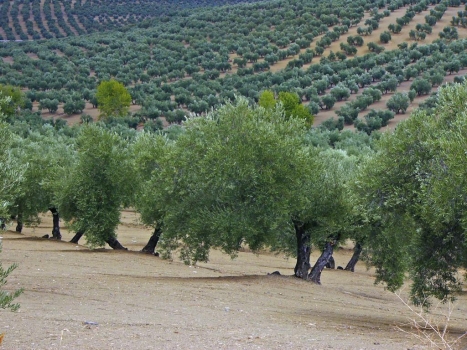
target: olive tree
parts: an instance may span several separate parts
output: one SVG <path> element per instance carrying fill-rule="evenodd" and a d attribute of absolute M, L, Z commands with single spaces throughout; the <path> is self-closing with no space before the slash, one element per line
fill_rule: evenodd
<path fill-rule="evenodd" d="M 18 163 L 11 153 L 11 147 L 13 140 L 13 135 L 9 128 L 9 125 L 2 120 L 6 118 L 4 112 L 4 108 L 10 103 L 10 99 L 7 97 L 1 97 L 0 100 L 0 175 L 0 217 L 4 218 L 8 216 L 8 209 L 18 192 L 17 182 L 22 179 L 22 169 L 20 168 Z"/>
<path fill-rule="evenodd" d="M 13 199 L 17 194 L 17 182 L 21 180 L 22 172 L 18 169 L 18 165 L 10 155 L 9 148 L 11 144 L 11 140 L 12 136 L 7 124 L 2 120 L 6 117 L 7 108 L 11 101 L 10 97 L 1 96 L 0 99 L 0 217 L 5 217 L 7 213 L 7 209 Z M 0 262 L 0 308 L 14 311 L 19 308 L 19 304 L 12 303 L 14 299 L 18 297 L 22 293 L 22 289 L 17 290 L 12 293 L 6 292 L 1 289 L 6 283 L 8 275 L 18 266 L 14 264 L 5 269 Z M 2 249 L 2 242 L 0 237 L 0 253 Z"/>
<path fill-rule="evenodd" d="M 108 81 L 102 81 L 97 88 L 96 97 L 99 109 L 101 113 L 101 118 L 106 118 L 112 116 L 116 116 L 118 117 L 125 116 L 131 103 L 131 96 L 123 84 L 115 80 L 112 79 Z"/>
<path fill-rule="evenodd" d="M 273 241 L 278 232 L 292 229 L 290 222 L 290 212 L 298 203 L 306 200 L 298 190 L 300 186 L 300 177 L 306 158 L 302 151 L 300 137 L 305 131 L 304 124 L 295 118 L 286 118 L 281 109 L 250 108 L 246 100 L 241 99 L 236 105 L 227 105 L 203 118 L 189 119 L 185 124 L 186 131 L 173 143 L 167 143 L 156 162 L 152 165 L 152 177 L 145 185 L 138 206 L 146 223 L 163 222 L 163 232 L 160 243 L 167 254 L 180 247 L 181 258 L 186 261 L 207 261 L 210 248 L 217 247 L 234 256 L 242 244 L 248 244 L 254 251 Z"/>
<path fill-rule="evenodd" d="M 397 114 L 401 113 L 405 113 L 405 112 L 409 106 L 410 102 L 410 100 L 407 94 L 408 93 L 402 93 L 396 92 L 387 102 L 386 104 L 388 109 L 396 113 Z"/>
<path fill-rule="evenodd" d="M 410 87 L 410 89 L 415 91 L 416 92 L 418 96 L 425 95 L 431 93 L 432 87 L 432 85 L 429 80 L 421 78 L 420 79 L 419 77 L 415 79 Z"/>
<path fill-rule="evenodd" d="M 72 142 L 70 138 L 59 133 L 50 124 L 46 124 L 33 131 L 28 131 L 24 137 L 16 135 L 10 145 L 9 152 L 18 165 L 18 171 L 21 171 L 21 177 L 17 179 L 15 187 L 16 193 L 11 199 L 7 207 L 9 216 L 16 218 L 17 222 L 16 231 L 21 232 L 24 224 L 36 224 L 40 222 L 38 214 L 49 211 L 53 214 L 53 221 L 52 238 L 61 239 L 59 223 L 59 216 L 56 199 L 59 181 L 73 161 Z"/>
<path fill-rule="evenodd" d="M 356 187 L 357 199 L 369 225 L 366 243 L 369 261 L 376 266 L 377 281 L 385 283 L 390 290 L 396 290 L 402 286 L 407 275 L 411 280 L 411 298 L 414 303 L 429 306 L 433 297 L 443 301 L 453 300 L 462 287 L 461 269 L 467 268 L 467 251 L 465 236 L 465 196 L 467 192 L 465 166 L 465 152 L 467 137 L 464 131 L 467 125 L 466 113 L 467 85 L 454 84 L 440 88 L 437 108 L 432 114 L 419 110 L 408 119 L 400 124 L 393 134 L 386 134 L 382 137 L 377 155 L 369 161 L 362 172 Z"/>
<path fill-rule="evenodd" d="M 207 261 L 211 248 L 218 248 L 234 257 L 242 245 L 248 245 L 254 252 L 266 246 L 279 251 L 285 251 L 297 257 L 295 271 L 296 277 L 309 278 L 310 258 L 312 240 L 332 244 L 343 225 L 342 182 L 337 174 L 349 174 L 348 169 L 340 171 L 339 155 L 320 155 L 318 150 L 305 145 L 304 140 L 306 130 L 304 119 L 287 116 L 281 103 L 272 108 L 249 106 L 247 101 L 241 98 L 233 104 L 228 104 L 202 118 L 192 118 L 184 123 L 185 130 L 174 143 L 155 135 L 155 140 L 149 141 L 150 136 L 141 136 L 135 144 L 142 143 L 136 149 L 149 149 L 154 151 L 140 154 L 137 161 L 144 170 L 139 172 L 152 174 L 141 184 L 135 202 L 144 222 L 157 228 L 152 237 L 166 257 L 176 250 L 185 262 Z M 330 257 L 329 250 L 314 270 L 312 279 L 318 283 L 323 264 Z"/>
<path fill-rule="evenodd" d="M 391 40 L 391 36 L 390 32 L 386 31 L 385 31 L 380 34 L 380 41 L 381 43 L 385 43 L 385 44 L 389 42 Z"/>
<path fill-rule="evenodd" d="M 69 227 L 76 232 L 73 242 L 77 242 L 84 233 L 88 244 L 92 247 L 100 247 L 108 243 L 113 249 L 121 249 L 125 248 L 116 240 L 116 228 L 119 223 L 121 207 L 129 202 L 129 195 L 131 188 L 131 180 L 127 147 L 127 142 L 115 132 L 107 130 L 97 124 L 89 124 L 82 127 L 76 141 L 77 153 L 75 163 L 63 177 L 61 181 L 58 197 L 59 208 L 63 218 L 69 223 Z"/>

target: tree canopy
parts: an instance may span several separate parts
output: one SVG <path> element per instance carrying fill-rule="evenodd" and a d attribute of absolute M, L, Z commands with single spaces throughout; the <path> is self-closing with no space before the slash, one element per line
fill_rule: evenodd
<path fill-rule="evenodd" d="M 279 92 L 278 99 L 275 99 L 273 91 L 267 90 L 263 91 L 259 98 L 259 105 L 267 109 L 275 108 L 277 102 L 280 102 L 282 104 L 284 113 L 287 118 L 294 117 L 304 120 L 307 126 L 312 126 L 314 117 L 310 112 L 301 102 L 300 98 L 297 94 L 283 91 Z"/>
<path fill-rule="evenodd" d="M 133 204 L 141 214 L 143 223 L 154 227 L 163 253 L 167 256 L 177 251 L 185 262 L 206 261 L 211 248 L 218 248 L 234 257 L 243 244 L 255 251 L 265 247 L 297 257 L 294 275 L 320 283 L 319 275 L 335 244 L 350 238 L 365 249 L 368 261 L 376 267 L 377 281 L 385 283 L 390 290 L 399 289 L 408 274 L 413 282 L 411 295 L 415 303 L 429 305 L 431 296 L 444 301 L 454 298 L 461 287 L 460 270 L 467 266 L 465 239 L 466 224 L 465 199 L 467 190 L 465 169 L 467 85 L 453 84 L 441 88 L 436 103 L 432 101 L 427 109 L 417 111 L 391 134 L 381 135 L 376 156 L 369 145 L 371 129 L 388 122 L 395 114 L 385 111 L 370 111 L 363 121 L 357 119 L 356 126 L 369 134 L 355 134 L 348 131 L 339 132 L 348 113 L 352 118 L 371 101 L 379 99 L 382 93 L 372 87 L 344 108 L 342 118 L 336 122 L 330 121 L 320 128 L 309 128 L 305 117 L 294 111 L 301 98 L 295 93 L 279 92 L 277 100 L 273 91 L 266 91 L 259 96 L 260 106 L 242 97 L 202 116 L 191 116 L 180 125 L 163 130 L 138 132 L 128 126 L 136 122 L 130 118 L 109 118 L 105 121 L 69 128 L 56 121 L 43 121 L 37 113 L 25 112 L 0 123 L 1 215 L 16 215 L 18 221 L 31 222 L 50 207 L 58 208 L 73 230 L 85 235 L 92 248 L 108 243 L 114 246 L 121 208 Z M 310 262 L 311 246 L 321 249 L 322 255 L 312 268 Z M 11 97 L 2 97 L 0 107 L 8 106 Z M 405 101 L 411 98 L 401 94 Z"/>
<path fill-rule="evenodd" d="M 113 79 L 108 81 L 102 81 L 97 88 L 96 97 L 99 109 L 101 113 L 100 118 L 107 118 L 112 116 L 117 117 L 122 117 L 127 115 L 129 107 L 132 101 L 131 96 L 123 84 Z"/>
<path fill-rule="evenodd" d="M 151 215 L 142 215 L 148 224 L 164 221 L 164 232 L 160 242 L 168 253 L 178 247 L 182 248 L 182 257 L 187 261 L 206 261 L 211 247 L 217 247 L 234 256 L 242 244 L 248 244 L 254 251 L 271 244 L 280 232 L 290 230 L 290 214 L 307 199 L 298 191 L 302 185 L 302 174 L 306 164 L 306 156 L 300 143 L 305 131 L 304 123 L 296 118 L 286 118 L 282 108 L 267 109 L 260 107 L 249 107 L 247 101 L 241 99 L 234 105 L 227 105 L 203 118 L 190 119 L 185 124 L 186 132 L 180 135 L 175 143 L 167 143 L 164 149 L 160 151 L 152 177 L 145 185 L 143 198 L 139 206 L 144 213 L 150 208 Z"/>
<path fill-rule="evenodd" d="M 63 218 L 67 220 L 74 231 L 83 233 L 91 247 L 100 247 L 116 238 L 116 228 L 119 222 L 121 206 L 129 202 L 129 196 L 131 183 L 128 164 L 129 159 L 123 138 L 114 132 L 106 130 L 98 125 L 91 124 L 82 127 L 76 141 L 77 153 L 75 163 L 62 178 L 62 188 L 59 192 L 58 204 Z"/>
<path fill-rule="evenodd" d="M 467 266 L 465 193 L 465 152 L 467 141 L 465 130 L 467 125 L 465 101 L 467 101 L 467 85 L 454 84 L 440 89 L 438 105 L 433 114 L 420 110 L 414 113 L 410 118 L 399 125 L 394 134 L 387 134 L 382 137 L 378 154 L 368 162 L 357 184 L 357 191 L 367 214 L 367 219 L 371 224 L 368 237 L 368 247 L 370 254 L 370 260 L 377 268 L 377 281 L 385 282 L 391 291 L 400 288 L 408 271 L 413 283 L 411 289 L 412 300 L 417 304 L 430 305 L 430 298 L 434 297 L 443 301 L 453 299 L 461 289 L 462 278 L 459 270 Z"/>

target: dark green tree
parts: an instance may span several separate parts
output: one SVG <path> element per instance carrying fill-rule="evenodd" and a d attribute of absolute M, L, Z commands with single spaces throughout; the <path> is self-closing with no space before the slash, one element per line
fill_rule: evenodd
<path fill-rule="evenodd" d="M 392 292 L 401 287 L 407 275 L 411 278 L 411 299 L 416 304 L 430 306 L 433 297 L 443 301 L 453 300 L 462 289 L 462 271 L 467 265 L 464 222 L 465 210 L 463 197 L 466 190 L 464 158 L 467 139 L 464 132 L 467 123 L 465 109 L 467 98 L 467 86 L 458 84 L 440 88 L 438 104 L 434 113 L 430 114 L 420 110 L 398 126 L 394 134 L 387 134 L 382 137 L 377 155 L 366 164 L 356 187 L 356 201 L 361 200 L 361 209 L 371 227 L 368 231 L 366 245 L 370 262 L 376 266 L 377 282 L 384 282 Z"/>
<path fill-rule="evenodd" d="M 384 43 L 388 43 L 391 39 L 391 34 L 387 31 L 385 31 L 380 34 L 380 42 L 386 44 Z"/>
<path fill-rule="evenodd" d="M 116 229 L 119 222 L 121 207 L 130 202 L 131 192 L 131 175 L 127 145 L 119 135 L 107 130 L 96 124 L 89 124 L 83 126 L 77 139 L 77 146 L 78 152 L 75 164 L 61 181 L 61 189 L 58 195 L 59 207 L 63 218 L 69 223 L 69 227 L 77 233 L 73 241 L 77 242 L 83 233 L 91 247 L 101 247 L 108 243 L 113 249 L 124 249 L 117 240 Z"/>
<path fill-rule="evenodd" d="M 428 80 L 421 78 L 416 78 L 411 85 L 410 89 L 415 91 L 418 95 L 418 96 L 430 94 L 431 93 L 432 85 Z"/>
<path fill-rule="evenodd" d="M 410 102 L 410 100 L 407 94 L 405 93 L 401 93 L 397 92 L 387 101 L 386 105 L 388 109 L 396 113 L 397 114 L 401 113 L 405 113 L 405 112 L 409 106 Z"/>

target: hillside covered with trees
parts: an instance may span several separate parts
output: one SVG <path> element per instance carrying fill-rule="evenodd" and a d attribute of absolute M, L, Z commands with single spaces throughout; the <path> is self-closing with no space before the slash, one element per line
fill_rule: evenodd
<path fill-rule="evenodd" d="M 462 72 L 467 63 L 463 4 L 457 0 L 445 1 L 377 1 L 333 2 L 333 9 L 329 8 L 327 1 L 281 1 L 275 0 L 207 8 L 202 3 L 192 2 L 189 10 L 180 2 L 171 2 L 171 6 L 158 2 L 158 9 L 170 8 L 167 13 L 162 10 L 158 16 L 115 28 L 106 24 L 107 31 L 84 30 L 80 33 L 58 35 L 52 34 L 21 42 L 5 42 L 0 49 L 0 83 L 20 87 L 27 92 L 27 107 L 51 116 L 79 115 L 83 113 L 96 117 L 96 88 L 99 83 L 113 78 L 124 84 L 132 96 L 132 111 L 137 123 L 164 118 L 169 123 L 180 123 L 189 112 L 204 113 L 240 95 L 256 103 L 263 90 L 294 92 L 315 117 L 315 126 L 334 116 L 334 122 L 325 122 L 330 127 L 353 126 L 368 133 L 390 124 L 394 127 L 393 118 L 420 105 L 426 109 L 434 106 L 430 95 L 444 81 L 462 80 Z M 13 32 L 22 10 L 35 2 L 10 1 L 2 5 L 4 23 L 0 25 L 4 32 Z M 102 11 L 102 21 L 111 12 L 126 7 L 123 3 L 87 1 L 80 4 L 89 11 Z M 47 6 L 66 9 L 72 2 L 44 1 L 34 26 L 53 27 L 42 14 Z M 155 7 L 154 3 L 142 1 L 126 13 L 137 12 L 149 6 Z M 79 2 L 73 2 L 73 10 L 78 12 Z M 100 23 L 101 19 L 94 16 L 94 23 Z M 21 6 L 21 11 L 10 11 Z M 114 10 L 102 10 L 106 6 Z"/>
<path fill-rule="evenodd" d="M 414 303 L 429 306 L 434 298 L 446 301 L 455 299 L 463 284 L 461 269 L 466 267 L 464 201 L 465 115 L 467 84 L 456 84 L 441 88 L 439 103 L 433 111 L 420 110 L 399 125 L 394 133 L 372 134 L 309 127 L 308 119 L 296 113 L 301 105 L 292 93 L 281 94 L 278 101 L 267 99 L 268 92 L 260 98 L 260 105 L 252 105 L 243 97 L 219 107 L 205 115 L 191 118 L 180 126 L 173 126 L 161 131 L 137 131 L 109 116 L 96 123 L 89 121 L 80 126 L 69 127 L 62 123 L 45 121 L 37 115 L 19 116 L 10 96 L 1 98 L 1 179 L 0 204 L 2 223 L 9 225 L 16 221 L 16 231 L 21 232 L 24 225 L 38 224 L 41 214 L 50 211 L 54 217 L 51 237 L 60 241 L 60 217 L 75 234 L 72 243 L 78 243 L 82 237 L 94 248 L 107 244 L 114 249 L 126 249 L 118 240 L 118 227 L 122 208 L 134 207 L 145 224 L 154 230 L 142 252 L 170 258 L 175 255 L 188 264 L 209 260 L 210 249 L 218 249 L 234 257 L 245 245 L 255 252 L 266 248 L 296 258 L 294 276 L 320 284 L 324 266 L 335 268 L 332 257 L 334 248 L 350 240 L 355 243 L 354 255 L 345 268 L 351 272 L 361 258 L 376 268 L 376 281 L 383 283 L 392 291 L 399 289 L 408 276 L 412 281 L 411 295 Z M 322 255 L 312 264 L 310 254 L 314 248 Z"/>
<path fill-rule="evenodd" d="M 286 0 L 252 1 L 156 0 L 9 0 L 0 2 L 0 226 L 6 239 L 0 238 L 0 309 L 16 310 L 25 302 L 24 314 L 10 313 L 0 322 L 12 347 L 115 347 L 144 347 L 163 346 L 226 348 L 234 347 L 291 348 L 359 347 L 401 348 L 392 333 L 402 314 L 373 282 L 400 296 L 403 304 L 424 322 L 398 329 L 428 339 L 430 346 L 451 348 L 465 345 L 465 306 L 457 304 L 453 315 L 451 301 L 464 300 L 467 263 L 467 187 L 466 183 L 467 115 L 467 5 L 461 0 L 331 0 Z M 450 307 L 439 326 L 423 317 L 428 310 L 435 311 L 438 300 Z M 245 252 L 268 257 L 247 271 Z M 19 235 L 38 227 L 46 217 L 48 234 Z M 267 272 L 273 255 L 279 269 L 288 269 L 290 276 Z M 122 233 L 125 211 L 139 218 Z M 234 270 L 224 261 L 209 264 L 219 256 L 237 258 Z M 297 331 L 308 335 L 296 343 Z M 421 308 L 418 314 L 404 299 Z M 112 247 L 113 253 L 95 248 Z M 132 229 L 139 229 L 138 243 Z M 5 335 L 0 328 L 0 345 Z"/>
<path fill-rule="evenodd" d="M 61 38 L 68 36 L 80 35 L 88 33 L 112 30 L 153 18 L 166 18 L 178 12 L 187 13 L 199 7 L 211 7 L 243 3 L 245 0 L 237 0 L 201 1 L 180 1 L 142 0 L 135 2 L 130 2 L 118 0 L 52 0 L 34 1 L 13 0 L 0 3 L 1 23 L 1 29 L 3 40 L 36 40 L 40 39 Z M 247 2 L 256 2 L 252 0 Z"/>
<path fill-rule="evenodd" d="M 428 307 L 434 298 L 444 301 L 454 300 L 464 285 L 460 270 L 467 267 L 465 204 L 465 135 L 467 87 L 459 73 L 467 64 L 463 5 L 457 1 L 335 1 L 331 10 L 328 1 L 276 0 L 206 8 L 197 3 L 189 9 L 166 6 L 166 12 L 131 25 L 103 32 L 89 29 L 79 35 L 52 35 L 46 39 L 2 43 L 0 50 L 0 148 L 0 215 L 3 223 L 15 221 L 17 233 L 26 225 L 36 225 L 42 212 L 53 213 L 52 238 L 60 240 L 60 217 L 74 233 L 73 244 L 84 238 L 91 247 L 126 248 L 117 240 L 121 208 L 135 207 L 143 223 L 154 230 L 142 252 L 170 257 L 176 255 L 188 264 L 208 260 L 213 247 L 234 257 L 244 245 L 255 251 L 267 249 L 296 258 L 294 276 L 320 284 L 324 266 L 333 267 L 332 251 L 345 242 L 354 241 L 354 255 L 344 270 L 352 271 L 360 258 L 375 268 L 376 280 L 394 292 L 410 277 L 412 302 Z M 387 125 L 398 114 L 406 113 L 414 101 L 421 106 L 392 133 L 373 132 Z M 59 108 L 69 115 L 80 115 L 81 123 L 71 126 L 60 118 L 44 119 L 40 112 L 57 113 Z M 10 1 L 2 4 L 10 19 L 12 7 L 35 3 Z M 450 75 L 456 83 L 441 87 L 439 94 L 430 95 Z M 313 248 L 322 254 L 313 264 L 309 259 Z M 60 2 L 42 2 L 42 12 L 48 5 L 58 9 Z M 100 112 L 97 119 L 83 112 L 92 109 Z M 103 10 L 102 24 L 112 14 Z M 455 14 L 446 26 L 446 13 Z M 353 125 L 359 132 L 343 129 Z M 112 3 L 96 2 L 97 7 Z M 87 0 L 81 7 L 95 3 Z"/>

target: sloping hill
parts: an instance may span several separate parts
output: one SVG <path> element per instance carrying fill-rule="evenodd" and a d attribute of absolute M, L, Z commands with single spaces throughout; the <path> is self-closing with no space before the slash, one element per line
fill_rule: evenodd
<path fill-rule="evenodd" d="M 217 0 L 213 1 L 197 0 L 142 0 L 134 1 L 112 0 L 41 0 L 35 1 L 9 0 L 0 3 L 0 12 L 2 16 L 0 27 L 0 34 L 4 40 L 31 40 L 57 38 L 111 30 L 138 23 L 144 20 L 169 16 L 176 12 L 188 12 L 193 8 L 207 8 L 242 3 L 247 0 Z M 248 2 L 254 2 L 259 0 L 248 0 Z"/>
<path fill-rule="evenodd" d="M 302 0 L 266 1 L 223 7 L 173 10 L 170 14 L 116 30 L 79 36 L 73 34 L 86 31 L 86 26 L 61 25 L 56 9 L 77 8 L 79 3 L 44 0 L 39 8 L 53 8 L 48 16 L 56 20 L 36 22 L 33 26 L 47 25 L 49 31 L 74 35 L 68 38 L 5 44 L 0 50 L 0 83 L 17 85 L 28 90 L 28 96 L 37 108 L 44 99 L 57 100 L 59 116 L 63 116 L 63 104 L 71 100 L 86 100 L 85 113 L 96 116 L 98 111 L 92 107 L 95 87 L 102 80 L 115 78 L 130 88 L 137 117 L 153 119 L 164 115 L 169 122 L 181 121 L 188 111 L 202 113 L 236 95 L 243 95 L 255 102 L 262 90 L 295 91 L 316 115 L 316 124 L 339 114 L 350 128 L 358 116 L 362 121 L 371 108 L 386 109 L 385 102 L 396 92 L 410 91 L 415 78 L 426 80 L 432 88 L 416 92 L 417 97 L 411 102 L 408 111 L 419 105 L 444 81 L 451 81 L 467 67 L 465 15 L 462 6 L 454 0 L 440 2 L 423 0 L 403 1 L 334 1 L 331 9 L 327 0 Z M 7 18 L 12 22 L 20 21 L 24 6 L 15 13 L 15 2 L 11 1 Z M 369 86 L 382 92 L 382 96 L 366 97 L 372 90 L 364 92 Z M 104 2 L 80 2 L 81 6 L 87 5 L 104 6 Z M 349 91 L 348 96 L 338 94 L 335 87 Z M 79 121 L 80 110 L 71 117 Z M 118 6 L 104 13 L 116 13 Z M 381 42 L 382 35 L 389 35 L 386 42 Z M 68 22 L 75 15 L 67 13 Z M 37 1 L 30 6 L 39 6 Z M 389 121 L 392 128 L 396 123 Z"/>

